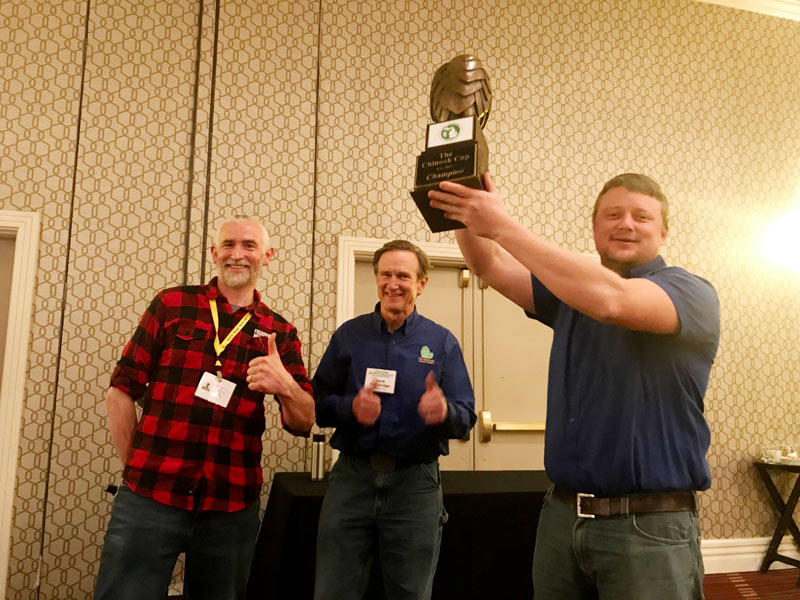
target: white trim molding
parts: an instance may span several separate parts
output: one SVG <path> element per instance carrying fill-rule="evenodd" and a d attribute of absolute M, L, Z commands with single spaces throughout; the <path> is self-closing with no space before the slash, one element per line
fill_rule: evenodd
<path fill-rule="evenodd" d="M 759 570 L 771 538 L 767 537 L 757 538 L 707 539 L 701 540 L 701 551 L 703 558 L 705 574 L 737 572 L 750 572 Z M 791 537 L 785 536 L 778 549 L 779 554 L 800 560 L 800 554 Z M 770 568 L 775 569 L 792 568 L 789 564 L 774 562 Z"/>
<path fill-rule="evenodd" d="M 25 392 L 26 374 L 34 296 L 40 228 L 40 217 L 39 213 L 0 210 L 0 235 L 15 238 L 8 321 L 0 394 L 0 533 L 0 590 L 0 600 L 5 598 L 10 550 L 11 523 L 22 413 Z"/>
<path fill-rule="evenodd" d="M 698 0 L 696 1 L 729 7 L 793 20 L 800 21 L 800 0 Z"/>

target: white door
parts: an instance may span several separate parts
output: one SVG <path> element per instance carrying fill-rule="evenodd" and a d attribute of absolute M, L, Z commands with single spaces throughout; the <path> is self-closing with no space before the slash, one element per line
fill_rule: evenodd
<path fill-rule="evenodd" d="M 473 277 L 475 285 L 471 285 L 478 309 L 475 314 L 475 381 L 477 423 L 475 449 L 476 470 L 544 470 L 544 423 L 546 415 L 547 381 L 549 357 L 553 330 L 527 317 L 522 309 L 495 290 L 484 286 Z"/>

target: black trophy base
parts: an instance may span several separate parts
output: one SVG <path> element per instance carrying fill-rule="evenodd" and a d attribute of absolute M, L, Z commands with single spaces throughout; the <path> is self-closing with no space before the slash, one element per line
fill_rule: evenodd
<path fill-rule="evenodd" d="M 476 139 L 429 148 L 418 156 L 415 175 L 415 188 L 411 192 L 412 197 L 432 232 L 441 232 L 465 227 L 462 223 L 445 218 L 442 210 L 431 208 L 427 192 L 432 189 L 437 189 L 441 181 L 452 181 L 476 189 L 483 189 L 483 175 L 488 168 L 486 145 L 481 130 L 476 128 Z"/>
<path fill-rule="evenodd" d="M 431 231 L 435 233 L 463 228 L 466 226 L 459 221 L 449 219 L 444 216 L 444 211 L 434 208 L 430 206 L 430 199 L 427 194 L 430 189 L 438 189 L 438 183 L 433 185 L 417 187 L 410 192 L 418 208 Z M 455 179 L 449 180 L 476 189 L 483 189 L 481 177 L 475 176 L 472 176 L 461 179 Z"/>

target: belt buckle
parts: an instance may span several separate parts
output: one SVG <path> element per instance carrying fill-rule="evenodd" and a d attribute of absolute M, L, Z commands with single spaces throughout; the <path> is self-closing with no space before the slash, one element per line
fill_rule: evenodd
<path fill-rule="evenodd" d="M 585 518 L 594 519 L 596 515 L 592 514 L 587 514 L 582 512 L 581 502 L 583 498 L 595 498 L 594 494 L 586 493 L 582 493 L 578 492 L 576 495 L 576 513 L 578 518 Z"/>
<path fill-rule="evenodd" d="M 369 462 L 372 469 L 379 472 L 391 472 L 395 470 L 395 458 L 383 452 L 376 452 L 372 454 L 371 453 Z"/>

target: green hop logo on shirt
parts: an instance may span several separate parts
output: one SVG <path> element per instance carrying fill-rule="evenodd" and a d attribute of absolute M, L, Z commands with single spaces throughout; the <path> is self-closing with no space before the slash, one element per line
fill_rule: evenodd
<path fill-rule="evenodd" d="M 434 355 L 434 353 L 430 350 L 428 346 L 423 346 L 420 351 L 420 357 L 424 359 L 429 359 L 427 360 L 433 359 Z"/>

